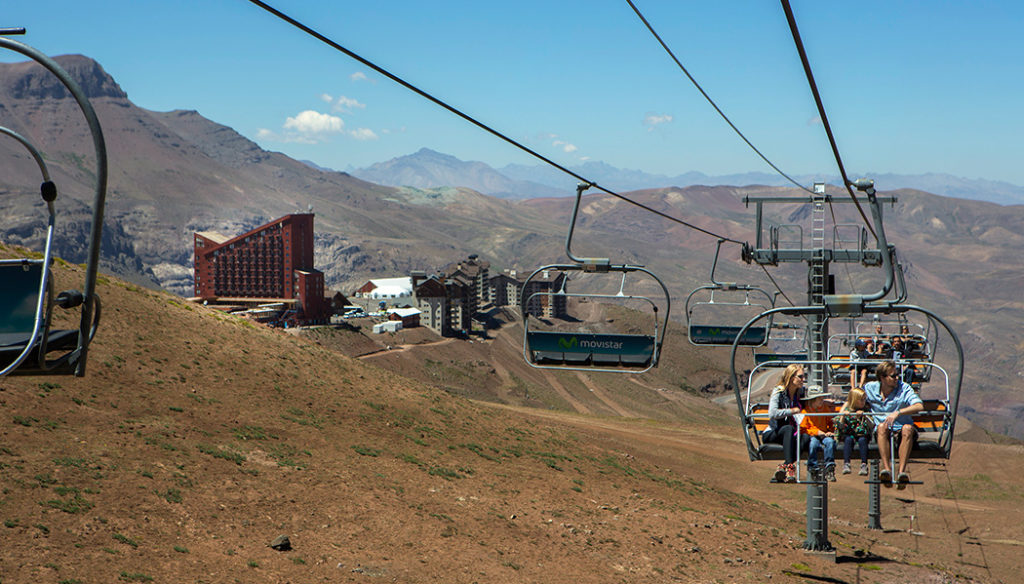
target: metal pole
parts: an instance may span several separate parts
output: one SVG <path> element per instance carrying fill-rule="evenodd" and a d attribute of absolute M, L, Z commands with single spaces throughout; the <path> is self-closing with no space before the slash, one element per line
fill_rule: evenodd
<path fill-rule="evenodd" d="M 879 459 L 872 459 L 869 464 L 869 475 L 868 508 L 868 529 L 882 530 L 881 520 L 880 495 L 879 472 Z"/>
<path fill-rule="evenodd" d="M 808 484 L 806 496 L 806 524 L 807 538 L 803 545 L 804 549 L 814 551 L 834 551 L 833 547 L 828 540 L 828 484 L 820 475 L 811 477 L 814 482 Z"/>

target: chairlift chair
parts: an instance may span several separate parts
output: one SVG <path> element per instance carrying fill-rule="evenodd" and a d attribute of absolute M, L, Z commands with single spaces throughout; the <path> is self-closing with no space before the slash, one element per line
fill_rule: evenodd
<path fill-rule="evenodd" d="M 903 313 L 914 312 L 925 315 L 943 329 L 955 343 L 957 361 L 955 377 L 939 364 L 932 362 L 923 363 L 930 370 L 942 372 L 941 395 L 924 399 L 926 410 L 914 416 L 920 435 L 911 453 L 911 459 L 949 458 L 951 450 L 963 374 L 964 359 L 962 347 L 954 331 L 938 316 L 923 308 L 911 305 L 889 305 L 885 306 L 865 306 L 864 311 L 876 310 L 891 313 Z M 761 443 L 761 432 L 768 423 L 768 403 L 756 400 L 751 395 L 751 381 L 767 367 L 786 365 L 790 363 L 809 364 L 818 363 L 830 367 L 850 362 L 831 358 L 823 362 L 816 362 L 797 360 L 778 360 L 771 362 L 758 362 L 748 375 L 745 396 L 737 372 L 736 354 L 740 344 L 734 341 L 731 358 L 732 378 L 737 406 L 749 455 L 751 460 L 782 460 L 783 453 L 780 444 Z M 743 326 L 740 335 L 760 320 L 770 318 L 772 314 L 805 315 L 826 311 L 824 307 L 805 306 L 776 308 L 755 317 Z M 872 444 L 873 453 L 877 445 Z"/>
<path fill-rule="evenodd" d="M 521 308 L 524 330 L 523 356 L 527 363 L 536 368 L 641 373 L 657 366 L 669 318 L 671 299 L 663 281 L 642 265 L 612 264 L 608 258 L 581 258 L 572 254 L 571 243 L 583 192 L 592 185 L 580 184 L 577 188 L 576 199 L 566 240 L 566 254 L 573 263 L 548 265 L 538 268 L 523 282 Z M 651 309 L 653 323 L 651 334 L 630 334 L 599 332 L 579 329 L 573 330 L 537 330 L 539 323 L 531 324 L 532 312 L 537 312 L 537 305 L 559 307 L 575 301 L 623 302 L 634 301 Z M 617 294 L 567 292 L 565 286 L 569 274 L 575 272 L 593 274 L 594 278 L 621 273 Z M 659 317 L 659 303 L 646 296 L 625 293 L 626 279 L 628 274 L 642 274 L 654 280 L 663 293 L 664 312 Z M 553 272 L 563 275 L 558 290 L 531 291 L 540 276 Z"/>
<path fill-rule="evenodd" d="M 75 98 L 85 117 L 91 132 L 96 159 L 96 187 L 84 292 L 69 290 L 55 295 L 51 271 L 53 242 L 56 217 L 55 203 L 57 192 L 41 153 L 26 139 L 12 130 L 3 127 L 0 132 L 17 140 L 31 153 L 42 174 L 41 196 L 46 204 L 47 226 L 43 258 L 20 258 L 0 260 L 0 278 L 5 283 L 0 298 L 0 377 L 11 375 L 67 374 L 84 375 L 89 344 L 95 335 L 101 312 L 99 299 L 95 292 L 101 237 L 107 173 L 106 150 L 98 119 L 83 91 L 56 62 L 28 45 L 0 36 L 0 47 L 20 53 L 36 61 L 56 76 Z M 68 309 L 81 306 L 80 327 L 72 330 L 53 330 L 50 325 L 54 307 Z M 0 34 L 22 34 L 24 29 L 3 29 Z"/>
<path fill-rule="evenodd" d="M 724 240 L 720 239 L 717 244 L 716 251 L 711 269 L 711 284 L 699 286 L 691 292 L 687 298 L 685 306 L 689 341 L 694 345 L 703 346 L 731 346 L 736 338 L 745 319 L 774 307 L 774 297 L 762 288 L 750 285 L 715 281 L 714 274 L 721 246 Z M 752 327 L 745 330 L 739 340 L 740 345 L 752 347 L 764 346 L 767 342 L 772 321 L 768 321 L 764 326 Z"/>

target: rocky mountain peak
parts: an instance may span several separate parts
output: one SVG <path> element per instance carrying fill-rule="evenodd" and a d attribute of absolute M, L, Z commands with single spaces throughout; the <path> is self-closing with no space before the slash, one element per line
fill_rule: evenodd
<path fill-rule="evenodd" d="M 31 61 L 22 63 L 0 66 L 0 73 L 9 80 L 4 84 L 10 97 L 14 99 L 60 99 L 71 98 L 70 93 L 56 76 L 37 63 Z M 127 98 L 127 94 L 105 70 L 96 61 L 81 55 L 62 55 L 54 59 L 81 87 L 88 98 L 93 99 L 102 97 Z"/>

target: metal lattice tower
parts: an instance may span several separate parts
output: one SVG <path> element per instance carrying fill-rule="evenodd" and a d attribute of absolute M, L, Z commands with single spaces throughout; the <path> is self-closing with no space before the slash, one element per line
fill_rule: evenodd
<path fill-rule="evenodd" d="M 826 258 L 825 241 L 825 215 L 826 197 L 823 185 L 816 185 L 811 200 L 812 208 L 811 253 L 808 259 L 809 269 L 809 280 L 808 297 L 810 306 L 823 306 L 823 298 L 827 291 L 828 262 Z M 825 346 L 827 338 L 827 330 L 826 319 L 822 316 L 810 317 L 808 324 L 809 355 L 811 362 L 820 362 L 825 360 Z M 814 383 L 825 386 L 827 382 L 825 367 L 819 363 L 812 365 L 811 379 Z"/>

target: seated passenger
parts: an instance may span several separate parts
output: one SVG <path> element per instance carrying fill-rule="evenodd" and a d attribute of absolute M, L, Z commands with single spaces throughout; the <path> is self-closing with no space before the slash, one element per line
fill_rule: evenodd
<path fill-rule="evenodd" d="M 801 411 L 804 415 L 800 425 L 801 431 L 809 436 L 810 440 L 807 467 L 812 480 L 822 480 L 835 481 L 835 463 L 834 458 L 835 444 L 834 409 L 831 402 L 826 402 L 826 397 L 831 397 L 819 386 L 809 386 L 805 399 L 805 408 Z M 818 458 L 820 452 L 823 456 L 824 474 L 820 471 Z"/>
<path fill-rule="evenodd" d="M 906 470 L 909 455 L 917 436 L 917 429 L 910 417 L 924 409 L 923 402 L 910 385 L 898 379 L 896 365 L 891 361 L 885 361 L 876 368 L 877 381 L 867 383 L 864 388 L 869 408 L 873 415 L 876 428 L 876 439 L 883 469 L 880 473 L 879 480 L 887 487 L 891 487 L 893 471 L 890 458 L 891 454 L 889 439 L 892 433 L 895 437 L 895 444 L 898 449 L 898 470 L 897 481 L 902 490 L 911 479 Z"/>
<path fill-rule="evenodd" d="M 858 361 L 875 359 L 875 357 L 869 347 L 869 343 L 866 339 L 858 338 L 855 342 L 855 346 L 850 356 L 851 365 L 850 380 L 851 387 L 862 387 L 866 380 L 869 368 L 867 365 L 857 366 Z"/>
<path fill-rule="evenodd" d="M 889 350 L 889 358 L 895 361 L 901 360 L 904 356 L 905 351 L 903 338 L 899 336 L 893 336 Z"/>
<path fill-rule="evenodd" d="M 853 444 L 856 440 L 861 460 L 859 475 L 864 476 L 868 474 L 867 458 L 868 454 L 868 446 L 874 427 L 874 422 L 866 410 L 867 405 L 865 391 L 859 387 L 854 387 L 849 392 L 846 400 L 835 419 L 837 441 L 843 444 L 844 461 L 842 474 L 850 474 Z"/>
<path fill-rule="evenodd" d="M 767 443 L 779 443 L 783 446 L 784 463 L 778 465 L 773 478 L 776 482 L 796 482 L 796 432 L 798 424 L 793 417 L 801 411 L 800 394 L 807 376 L 802 365 L 790 364 L 783 371 L 779 383 L 773 390 L 769 400 L 769 427 L 762 432 L 762 442 Z M 801 447 L 806 446 L 807 440 L 806 435 L 801 434 Z"/>

